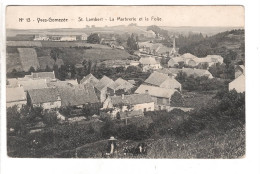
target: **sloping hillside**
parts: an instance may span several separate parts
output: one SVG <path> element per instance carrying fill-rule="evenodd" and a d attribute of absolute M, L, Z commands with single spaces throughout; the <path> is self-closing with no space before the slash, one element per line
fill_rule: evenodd
<path fill-rule="evenodd" d="M 198 42 L 194 42 L 190 44 L 184 46 L 179 49 L 179 54 L 189 53 L 193 54 L 199 57 L 204 57 L 208 55 L 213 55 L 215 54 L 220 55 L 224 58 L 224 62 L 229 61 L 236 63 L 240 61 L 244 61 L 245 59 L 245 41 L 244 30 L 240 29 L 242 30 L 233 30 L 220 33 L 210 37 L 206 37 L 206 38 Z"/>
<path fill-rule="evenodd" d="M 84 46 L 88 46 L 91 48 L 71 47 L 71 43 L 64 43 L 66 42 L 57 44 L 62 47 L 54 48 L 57 46 L 56 43 L 51 43 L 49 46 L 45 43 L 44 47 L 28 47 L 21 46 L 21 48 L 17 46 L 7 47 L 7 72 L 11 72 L 14 68 L 18 71 L 28 71 L 32 65 L 35 69 L 40 68 L 44 70 L 47 64 L 51 69 L 53 65 L 53 61 L 50 56 L 52 50 L 59 51 L 59 58 L 66 64 L 70 64 L 74 65 L 80 63 L 85 59 L 88 59 L 100 61 L 106 60 L 117 59 L 126 59 L 131 56 L 129 53 L 124 50 L 117 49 L 113 49 L 109 47 L 104 45 L 94 44 L 89 44 L 85 43 Z"/>

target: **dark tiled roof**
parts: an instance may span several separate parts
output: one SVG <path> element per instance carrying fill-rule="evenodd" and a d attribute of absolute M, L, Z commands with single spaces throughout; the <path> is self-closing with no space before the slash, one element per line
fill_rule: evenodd
<path fill-rule="evenodd" d="M 37 104 L 50 102 L 54 102 L 59 100 L 59 94 L 57 89 L 55 88 L 43 88 L 41 89 L 36 89 L 28 90 L 28 93 L 31 99 L 32 104 Z"/>
<path fill-rule="evenodd" d="M 80 86 L 67 87 L 69 86 L 63 87 L 58 87 L 61 99 L 61 104 L 62 106 L 66 106 L 70 105 L 72 106 L 76 106 L 89 103 L 97 103 L 98 101 L 98 99 L 95 92 L 93 87 L 88 85 L 78 85 Z"/>
<path fill-rule="evenodd" d="M 92 83 L 93 85 L 99 82 L 99 81 L 96 77 L 91 74 L 89 74 L 83 78 L 80 82 L 80 84 L 87 83 Z"/>
<path fill-rule="evenodd" d="M 152 84 L 150 85 L 160 86 L 163 82 L 169 78 L 167 74 L 165 74 L 157 72 L 153 72 L 145 81 L 145 83 Z"/>
<path fill-rule="evenodd" d="M 110 84 L 114 83 L 114 81 L 106 76 L 103 76 L 101 80 L 100 78 L 100 81 L 94 85 L 99 91 L 100 91 L 105 88 L 109 85 L 112 85 Z"/>

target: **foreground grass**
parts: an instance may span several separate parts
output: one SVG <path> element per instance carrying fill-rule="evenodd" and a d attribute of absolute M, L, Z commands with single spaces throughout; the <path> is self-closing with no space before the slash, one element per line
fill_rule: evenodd
<path fill-rule="evenodd" d="M 148 152 L 147 156 L 139 156 L 136 158 L 154 158 L 158 159 L 163 158 L 188 159 L 192 158 L 217 159 L 215 158 L 225 159 L 240 158 L 245 155 L 245 128 L 235 128 L 223 134 L 214 135 L 213 133 L 205 130 L 195 135 L 189 137 L 181 138 L 172 137 L 158 138 L 149 139 L 144 141 L 148 146 Z M 107 142 L 106 140 L 96 142 L 87 144 L 76 149 L 64 151 L 47 157 L 70 158 L 102 158 L 102 153 Z M 140 142 L 134 141 L 126 141 L 118 140 L 118 152 L 115 158 L 134 158 L 130 155 L 126 156 L 123 153 L 123 147 L 135 147 Z"/>

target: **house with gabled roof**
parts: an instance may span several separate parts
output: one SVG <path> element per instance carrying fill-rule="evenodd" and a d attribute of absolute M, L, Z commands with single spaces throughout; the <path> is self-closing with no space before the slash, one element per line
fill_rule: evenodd
<path fill-rule="evenodd" d="M 104 102 L 107 97 L 107 87 L 110 86 L 114 85 L 114 81 L 108 77 L 107 76 L 103 76 L 99 81 L 99 82 L 94 85 L 94 88 L 99 100 L 100 100 L 101 103 Z"/>
<path fill-rule="evenodd" d="M 61 99 L 58 90 L 55 88 L 43 88 L 41 89 L 31 89 L 27 91 L 27 104 L 33 107 L 36 106 L 40 106 L 44 108 L 44 109 L 48 109 L 59 108 L 61 105 Z"/>
<path fill-rule="evenodd" d="M 109 95 L 115 95 L 118 91 L 119 93 L 119 90 L 124 93 L 130 92 L 130 91 L 134 86 L 134 85 L 127 81 L 121 78 L 118 78 L 115 82 L 110 84 L 110 85 L 107 86 L 107 91 Z"/>
<path fill-rule="evenodd" d="M 245 69 L 244 65 L 236 65 L 235 68 L 235 78 L 237 78 L 241 75 L 244 74 L 245 70 Z"/>
<path fill-rule="evenodd" d="M 239 65 L 235 67 L 235 74 L 236 78 L 231 82 L 229 84 L 229 91 L 233 90 L 233 89 L 237 91 L 238 93 L 242 93 L 245 92 L 245 69 L 244 65 Z"/>
<path fill-rule="evenodd" d="M 140 60 L 139 61 L 142 66 L 143 71 L 146 72 L 150 70 L 156 70 L 162 68 L 162 67 L 159 62 L 157 62 L 155 58 L 150 56 L 151 57 L 144 57 L 140 58 Z"/>
<path fill-rule="evenodd" d="M 110 96 L 104 101 L 103 105 L 103 109 L 105 109 L 109 108 L 113 109 L 111 113 L 112 115 L 113 116 L 117 116 L 115 115 L 119 112 L 132 111 L 136 111 L 140 110 L 143 112 L 150 111 L 154 111 L 154 102 L 149 94 L 138 94 L 124 95 L 124 94 L 120 96 Z"/>
<path fill-rule="evenodd" d="M 57 88 L 59 92 L 61 100 L 61 106 L 74 106 L 82 108 L 84 104 L 92 104 L 97 103 L 99 102 L 98 97 L 97 97 L 93 86 L 86 84 L 85 85 L 81 85 L 69 87 L 59 87 Z"/>
<path fill-rule="evenodd" d="M 88 76 L 83 77 L 83 78 L 80 82 L 80 84 L 86 84 L 86 83 L 94 85 L 100 81 L 95 77 L 95 76 L 90 73 L 91 74 L 86 75 Z"/>
<path fill-rule="evenodd" d="M 137 94 L 147 94 L 151 96 L 155 104 L 155 109 L 157 110 L 161 110 L 165 109 L 167 110 L 171 109 L 171 99 L 173 95 L 177 92 L 177 93 L 181 93 L 178 90 L 174 89 L 161 88 L 161 87 L 145 85 L 140 85 L 135 92 Z"/>
<path fill-rule="evenodd" d="M 229 84 L 229 91 L 233 90 L 233 89 L 237 91 L 238 93 L 242 93 L 245 92 L 245 76 L 246 75 L 242 74 L 239 76 L 231 82 Z"/>
<path fill-rule="evenodd" d="M 6 107 L 11 107 L 15 105 L 17 105 L 19 109 L 20 107 L 21 109 L 22 105 L 26 105 L 27 101 L 26 94 L 24 91 L 23 87 L 12 87 L 10 88 L 6 88 Z"/>
<path fill-rule="evenodd" d="M 152 86 L 155 86 L 163 88 L 172 89 L 179 89 L 177 90 L 181 91 L 182 87 L 180 83 L 171 75 L 166 74 L 157 72 L 156 71 L 152 73 L 144 82 L 144 84 Z"/>

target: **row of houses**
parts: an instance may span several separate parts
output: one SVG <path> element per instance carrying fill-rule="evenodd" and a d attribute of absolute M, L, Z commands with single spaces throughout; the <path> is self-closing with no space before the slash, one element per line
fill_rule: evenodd
<path fill-rule="evenodd" d="M 219 55 L 207 55 L 206 57 L 200 58 L 197 57 L 189 53 L 188 53 L 183 54 L 183 55 L 171 58 L 168 62 L 168 67 L 175 67 L 175 66 L 180 64 L 181 61 L 184 65 L 185 65 L 193 67 L 198 66 L 200 64 L 208 64 L 209 67 L 218 63 L 221 64 L 223 63 L 223 57 L 222 57 Z"/>
<path fill-rule="evenodd" d="M 165 68 L 157 70 L 157 72 L 164 73 L 162 74 L 167 74 L 175 77 L 179 74 L 178 73 L 182 72 L 186 74 L 187 76 L 202 77 L 209 77 L 207 78 L 212 79 L 213 77 L 211 73 L 207 70 L 203 69 L 189 68 L 184 68 L 184 67 L 180 69 L 178 68 Z"/>

